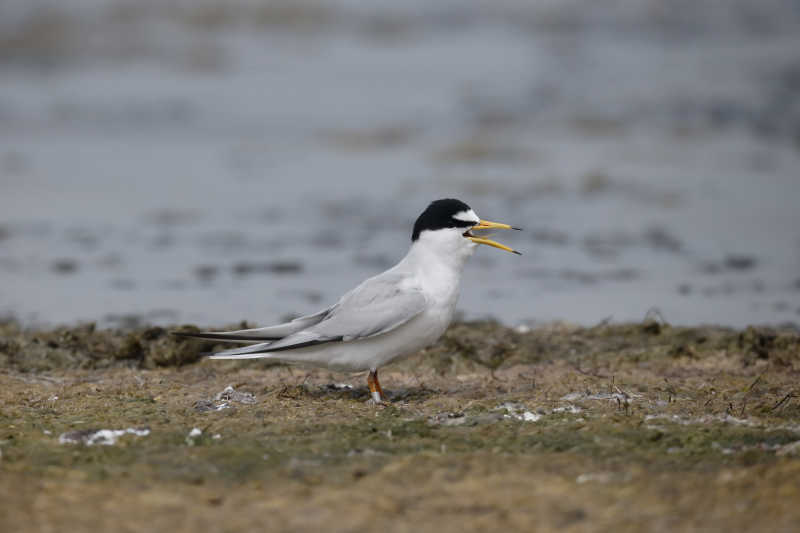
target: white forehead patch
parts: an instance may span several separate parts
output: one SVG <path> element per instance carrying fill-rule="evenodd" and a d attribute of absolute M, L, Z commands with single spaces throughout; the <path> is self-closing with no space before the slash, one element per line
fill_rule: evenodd
<path fill-rule="evenodd" d="M 452 218 L 462 221 L 469 222 L 473 222 L 478 223 L 480 220 L 476 213 L 472 209 L 468 209 L 470 210 L 461 211 L 455 214 Z"/>

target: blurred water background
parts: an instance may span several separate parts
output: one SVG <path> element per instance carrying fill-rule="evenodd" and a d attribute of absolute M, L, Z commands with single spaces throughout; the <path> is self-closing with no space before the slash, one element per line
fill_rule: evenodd
<path fill-rule="evenodd" d="M 323 307 L 366 277 L 390 266 L 406 252 L 414 219 L 432 198 L 457 197 L 471 204 L 481 217 L 522 226 L 527 231 L 499 238 L 525 253 L 521 257 L 482 247 L 465 270 L 460 307 L 466 318 L 493 317 L 510 324 L 562 319 L 588 325 L 607 320 L 640 320 L 654 307 L 672 324 L 783 324 L 800 322 L 800 1 L 626 0 L 457 1 L 51 0 L 0 1 L 0 315 L 31 325 L 96 321 L 103 326 L 188 322 L 219 325 L 244 320 L 261 324 Z"/>

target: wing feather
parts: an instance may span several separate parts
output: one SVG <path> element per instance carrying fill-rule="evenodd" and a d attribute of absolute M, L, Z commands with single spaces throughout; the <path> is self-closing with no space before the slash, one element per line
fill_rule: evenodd
<path fill-rule="evenodd" d="M 265 341 L 274 341 L 280 339 L 309 327 L 322 321 L 333 309 L 332 307 L 314 314 L 300 317 L 289 322 L 272 326 L 250 329 L 246 329 L 227 332 L 189 332 L 175 331 L 171 333 L 177 336 L 216 340 L 227 342 L 241 342 L 243 343 Z"/>
<path fill-rule="evenodd" d="M 346 342 L 373 337 L 391 331 L 407 322 L 426 309 L 428 300 L 420 288 L 410 283 L 407 276 L 387 272 L 366 281 L 348 293 L 320 320 L 280 339 L 242 348 L 229 350 L 216 354 L 211 358 L 252 358 L 259 354 L 264 354 L 302 348 L 330 342 Z"/>

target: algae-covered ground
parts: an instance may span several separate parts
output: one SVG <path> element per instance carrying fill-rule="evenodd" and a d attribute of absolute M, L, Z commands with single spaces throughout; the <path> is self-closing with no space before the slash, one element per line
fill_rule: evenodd
<path fill-rule="evenodd" d="M 541 531 L 798 531 L 800 520 L 800 335 L 790 330 L 681 328 L 650 322 L 581 328 L 560 324 L 526 330 L 487 322 L 455 324 L 437 345 L 381 371 L 382 382 L 392 401 L 387 407 L 368 404 L 364 375 L 349 375 L 265 363 L 202 360 L 199 355 L 214 348 L 213 344 L 175 339 L 160 327 L 117 332 L 86 327 L 26 331 L 13 324 L 0 325 L 0 531 L 239 531 L 244 530 L 339 531 L 467 531 L 488 530 Z"/>

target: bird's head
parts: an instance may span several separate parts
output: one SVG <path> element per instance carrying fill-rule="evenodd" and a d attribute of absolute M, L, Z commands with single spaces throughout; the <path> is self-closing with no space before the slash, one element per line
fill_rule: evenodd
<path fill-rule="evenodd" d="M 483 234 L 483 230 L 500 229 L 520 229 L 505 224 L 481 220 L 473 210 L 465 203 L 456 199 L 442 199 L 432 202 L 418 218 L 415 223 L 412 235 L 412 242 L 417 243 L 440 250 L 444 253 L 462 256 L 469 256 L 478 244 L 491 246 L 520 255 L 516 250 L 488 238 Z"/>

